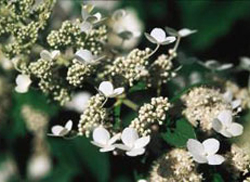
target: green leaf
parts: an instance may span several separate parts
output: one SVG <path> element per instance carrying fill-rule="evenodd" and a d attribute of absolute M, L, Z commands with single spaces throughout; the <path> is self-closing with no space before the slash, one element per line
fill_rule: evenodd
<path fill-rule="evenodd" d="M 229 32 L 236 21 L 244 18 L 249 17 L 249 13 L 250 3 L 246 1 L 242 2 L 236 1 L 230 1 L 218 2 L 210 0 L 211 1 L 177 1 L 178 5 L 179 5 L 182 16 L 182 20 L 185 28 L 197 29 L 198 33 L 190 37 L 192 44 L 189 45 L 192 49 L 197 50 L 205 50 L 210 46 L 219 38 L 223 36 Z M 218 22 L 221 24 L 218 27 Z M 203 16 L 196 16 L 201 15 Z"/>
<path fill-rule="evenodd" d="M 132 93 L 138 91 L 145 90 L 146 88 L 146 83 L 144 82 L 138 82 L 137 84 L 132 87 L 129 91 L 129 93 Z"/>
<path fill-rule="evenodd" d="M 213 175 L 213 179 L 212 182 L 224 182 L 224 181 L 220 174 L 216 173 Z"/>
<path fill-rule="evenodd" d="M 196 138 L 196 135 L 194 130 L 192 126 L 186 119 L 182 118 L 182 119 L 176 121 L 176 129 L 175 127 L 172 131 L 169 127 L 166 132 L 167 133 L 162 134 L 163 139 L 168 143 L 176 147 L 182 147 L 186 146 L 187 140 L 191 138 Z"/>

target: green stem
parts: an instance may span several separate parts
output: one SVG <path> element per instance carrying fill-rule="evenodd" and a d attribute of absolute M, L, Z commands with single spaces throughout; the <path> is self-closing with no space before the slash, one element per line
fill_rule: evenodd
<path fill-rule="evenodd" d="M 139 106 L 130 100 L 126 99 L 124 101 L 123 99 L 123 104 L 124 104 L 129 107 L 135 111 L 137 111 L 139 107 Z"/>
<path fill-rule="evenodd" d="M 177 40 L 173 49 L 173 52 L 176 52 L 180 42 L 181 38 L 179 35 L 177 38 Z"/>

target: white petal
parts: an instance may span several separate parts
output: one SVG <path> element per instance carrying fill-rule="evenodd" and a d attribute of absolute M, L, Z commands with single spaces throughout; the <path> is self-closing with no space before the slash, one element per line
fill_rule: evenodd
<path fill-rule="evenodd" d="M 230 138 L 234 136 L 230 133 L 232 132 L 230 132 L 226 129 L 224 129 L 219 132 L 220 133 L 224 136 L 228 138 Z"/>
<path fill-rule="evenodd" d="M 102 81 L 104 82 L 100 82 L 102 83 L 100 84 L 98 89 L 107 97 L 108 97 L 113 94 L 114 90 L 112 83 L 108 81 Z"/>
<path fill-rule="evenodd" d="M 25 93 L 29 90 L 28 89 L 27 87 L 16 86 L 15 89 L 16 92 L 21 93 Z"/>
<path fill-rule="evenodd" d="M 63 131 L 65 128 L 59 125 L 55 125 L 57 126 L 53 126 L 51 130 L 53 132 L 51 133 L 57 136 L 61 136 L 60 135 Z"/>
<path fill-rule="evenodd" d="M 193 139 L 189 139 L 187 142 L 187 148 L 189 152 L 193 155 L 195 154 L 202 155 L 204 154 L 205 150 L 204 151 L 204 146 L 197 140 Z"/>
<path fill-rule="evenodd" d="M 224 64 L 220 66 L 216 69 L 220 71 L 232 68 L 233 66 L 233 64 Z"/>
<path fill-rule="evenodd" d="M 73 126 L 73 122 L 70 120 L 66 123 L 65 127 L 69 132 L 71 130 Z"/>
<path fill-rule="evenodd" d="M 116 148 L 115 147 L 113 144 L 112 146 L 108 146 L 100 149 L 100 152 L 107 152 L 112 151 Z"/>
<path fill-rule="evenodd" d="M 222 156 L 217 154 L 215 155 L 213 155 L 207 156 L 208 164 L 211 165 L 221 165 L 225 160 L 226 159 Z"/>
<path fill-rule="evenodd" d="M 150 34 L 153 38 L 157 40 L 157 42 L 161 43 L 161 42 L 165 41 L 166 37 L 166 34 L 164 30 L 160 28 L 154 28 L 151 32 Z"/>
<path fill-rule="evenodd" d="M 84 50 L 82 49 L 80 50 L 78 50 L 75 54 L 75 56 L 79 59 L 81 60 L 79 61 L 82 61 L 86 63 L 89 63 L 94 59 L 92 53 L 89 51 L 85 49 Z"/>
<path fill-rule="evenodd" d="M 118 140 L 120 139 L 121 135 L 121 133 L 119 133 L 115 135 L 108 141 L 108 145 L 112 145 L 114 143 Z"/>
<path fill-rule="evenodd" d="M 229 90 L 227 91 L 223 94 L 223 98 L 227 101 L 226 102 L 230 103 L 231 102 L 233 98 L 233 94 L 232 91 Z"/>
<path fill-rule="evenodd" d="M 134 148 L 136 148 L 136 149 L 145 147 L 150 141 L 150 136 L 146 136 L 148 137 L 144 137 L 137 139 L 139 140 L 136 140 L 134 144 Z"/>
<path fill-rule="evenodd" d="M 123 93 L 125 89 L 122 87 L 114 89 L 114 93 L 116 96 L 122 94 Z"/>
<path fill-rule="evenodd" d="M 132 148 L 130 147 L 129 147 L 123 144 L 115 144 L 115 147 L 120 149 L 123 150 L 128 151 Z"/>
<path fill-rule="evenodd" d="M 138 138 L 138 135 L 135 129 L 131 128 L 125 128 L 122 133 L 121 139 L 123 143 L 129 147 L 133 147 L 135 142 Z"/>
<path fill-rule="evenodd" d="M 215 131 L 220 132 L 222 130 L 223 126 L 220 120 L 216 118 L 217 119 L 214 119 L 212 123 L 212 127 Z"/>
<path fill-rule="evenodd" d="M 86 22 L 81 23 L 80 27 L 81 31 L 82 32 L 86 32 L 84 33 L 89 34 L 93 27 L 91 23 L 84 21 Z"/>
<path fill-rule="evenodd" d="M 92 141 L 91 142 L 92 144 L 97 146 L 101 148 L 105 147 L 105 145 L 103 144 Z"/>
<path fill-rule="evenodd" d="M 98 12 L 93 15 L 94 16 L 97 18 L 97 21 L 101 20 L 102 16 L 100 12 Z"/>
<path fill-rule="evenodd" d="M 241 105 L 241 101 L 242 100 L 238 99 L 231 102 L 231 104 L 233 109 L 239 108 L 238 107 Z"/>
<path fill-rule="evenodd" d="M 126 152 L 126 155 L 133 157 L 144 154 L 145 152 L 145 148 L 140 148 L 138 149 L 134 149 L 130 151 Z"/>
<path fill-rule="evenodd" d="M 221 112 L 220 113 L 218 116 L 219 121 L 220 120 L 222 124 L 226 126 L 230 126 L 232 122 L 232 112 L 229 110 L 224 110 Z"/>
<path fill-rule="evenodd" d="M 52 56 L 50 52 L 46 50 L 43 50 L 40 54 L 40 56 L 43 60 L 52 61 Z"/>
<path fill-rule="evenodd" d="M 202 145 L 203 144 L 205 151 L 208 155 L 212 155 L 216 153 L 217 152 L 218 152 L 220 144 L 219 141 L 213 138 L 210 138 L 208 139 L 204 141 L 203 141 Z"/>
<path fill-rule="evenodd" d="M 231 128 L 229 128 L 226 130 L 232 134 L 232 136 L 238 136 L 242 134 L 243 132 L 243 126 L 241 124 L 237 123 L 232 123 L 230 127 Z"/>
<path fill-rule="evenodd" d="M 96 128 L 93 132 L 93 138 L 94 142 L 104 145 L 108 145 L 107 144 L 110 138 L 110 134 L 109 133 L 106 129 L 102 127 L 100 127 Z"/>
<path fill-rule="evenodd" d="M 166 45 L 172 43 L 176 40 L 176 37 L 170 36 L 169 37 L 165 37 L 167 38 L 162 42 L 161 43 L 162 45 Z"/>
<path fill-rule="evenodd" d="M 157 44 L 157 40 L 153 37 L 147 33 L 145 33 L 145 37 L 152 43 Z"/>
<path fill-rule="evenodd" d="M 19 86 L 23 87 L 27 87 L 31 84 L 31 80 L 29 75 L 19 74 L 16 79 L 16 84 Z"/>
<path fill-rule="evenodd" d="M 181 37 L 185 37 L 192 34 L 197 32 L 197 30 L 192 30 L 185 28 L 184 28 L 180 30 L 179 29 L 178 33 Z"/>
<path fill-rule="evenodd" d="M 56 59 L 60 54 L 60 51 L 58 50 L 54 50 L 54 52 L 53 50 L 51 54 L 52 58 L 52 59 Z"/>
<path fill-rule="evenodd" d="M 198 163 L 204 164 L 202 163 L 207 163 L 207 159 L 205 155 L 193 154 L 192 156 L 195 162 L 196 161 Z"/>

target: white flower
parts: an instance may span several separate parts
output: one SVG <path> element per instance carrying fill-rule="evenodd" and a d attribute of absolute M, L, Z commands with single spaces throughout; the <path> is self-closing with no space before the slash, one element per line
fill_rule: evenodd
<path fill-rule="evenodd" d="M 209 138 L 201 143 L 197 140 L 193 139 L 189 139 L 187 143 L 187 148 L 190 153 L 195 161 L 199 163 L 207 163 L 210 165 L 219 165 L 223 163 L 224 161 L 225 160 L 223 156 L 216 154 L 219 149 L 220 144 L 219 141 L 213 138 Z"/>
<path fill-rule="evenodd" d="M 240 60 L 240 66 L 239 64 L 240 68 L 241 68 L 245 70 L 250 71 L 250 58 L 248 57 L 241 57 Z"/>
<path fill-rule="evenodd" d="M 185 37 L 197 32 L 197 30 L 192 30 L 185 28 L 184 28 L 180 30 L 179 29 L 178 33 L 180 37 Z"/>
<path fill-rule="evenodd" d="M 91 96 L 92 95 L 88 92 L 80 92 L 74 95 L 73 96 L 71 101 L 67 103 L 66 103 L 65 107 L 69 109 L 74 110 L 80 113 L 81 113 L 86 109 L 87 103 L 89 99 Z"/>
<path fill-rule="evenodd" d="M 90 51 L 85 49 L 82 49 L 78 50 L 75 54 L 76 58 L 80 61 L 86 64 L 95 64 L 96 62 L 94 59 L 94 57 Z"/>
<path fill-rule="evenodd" d="M 232 137 L 238 136 L 242 134 L 243 132 L 243 126 L 240 124 L 233 122 L 232 115 L 232 111 L 228 110 L 225 110 L 221 112 L 216 119 L 215 118 L 212 124 L 213 129 L 224 136 L 229 138 Z"/>
<path fill-rule="evenodd" d="M 16 82 L 17 86 L 15 87 L 15 91 L 19 93 L 26 93 L 28 91 L 29 87 L 32 82 L 29 75 L 21 74 L 19 74 L 16 79 Z"/>
<path fill-rule="evenodd" d="M 204 63 L 200 62 L 199 63 L 209 69 L 217 71 L 221 71 L 229 69 L 233 67 L 233 64 L 229 63 L 225 64 L 220 64 L 218 61 L 214 60 L 209 60 Z"/>
<path fill-rule="evenodd" d="M 172 36 L 168 36 L 167 38 L 165 31 L 163 29 L 159 28 L 155 28 L 151 31 L 150 35 L 147 33 L 145 33 L 146 38 L 151 42 L 157 44 L 166 45 L 171 43 L 175 41 L 176 39 L 176 37 Z"/>
<path fill-rule="evenodd" d="M 51 52 L 47 51 L 48 50 L 44 50 L 40 53 L 40 57 L 44 60 L 51 61 L 55 59 L 59 56 L 60 56 L 60 51 L 59 50 L 55 50 Z"/>
<path fill-rule="evenodd" d="M 229 90 L 227 91 L 223 94 L 223 97 L 228 104 L 231 104 L 232 108 L 232 109 L 236 109 L 236 108 L 240 107 L 241 103 L 241 100 L 239 99 L 233 100 L 233 95 L 232 91 Z"/>
<path fill-rule="evenodd" d="M 131 128 L 125 128 L 122 133 L 121 138 L 123 144 L 116 144 L 117 148 L 127 151 L 126 154 L 126 155 L 134 157 L 135 156 L 141 155 L 145 153 L 145 147 L 150 141 L 150 136 L 143 137 L 139 138 L 138 134 L 135 129 Z"/>
<path fill-rule="evenodd" d="M 62 137 L 68 134 L 71 130 L 73 126 L 73 123 L 70 119 L 65 125 L 64 127 L 60 125 L 53 126 L 52 129 L 52 134 L 47 134 L 50 136 L 55 136 Z"/>
<path fill-rule="evenodd" d="M 122 87 L 121 87 L 114 89 L 114 88 L 111 82 L 107 81 L 103 81 L 99 86 L 99 88 L 98 88 L 101 93 L 107 98 L 113 98 L 123 93 L 124 92 L 124 88 Z"/>
<path fill-rule="evenodd" d="M 51 162 L 50 157 L 44 154 L 39 154 L 41 155 L 33 155 L 28 164 L 28 170 L 27 168 L 28 174 L 28 176 L 33 179 L 37 179 L 35 180 L 42 178 L 48 174 L 51 169 Z"/>
<path fill-rule="evenodd" d="M 120 138 L 120 134 L 117 134 L 112 137 L 111 139 L 110 134 L 105 128 L 101 127 L 97 127 L 93 132 L 93 140 L 91 143 L 101 148 L 100 151 L 101 152 L 107 152 L 112 151 L 116 148 L 115 147 L 114 143 Z"/>
<path fill-rule="evenodd" d="M 146 182 L 148 181 L 144 179 L 140 179 L 136 182 Z"/>

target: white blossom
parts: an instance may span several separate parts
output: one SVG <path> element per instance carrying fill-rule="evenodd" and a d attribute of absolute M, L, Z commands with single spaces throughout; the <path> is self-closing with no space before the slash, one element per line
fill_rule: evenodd
<path fill-rule="evenodd" d="M 213 138 L 210 138 L 206 140 L 202 142 L 202 143 L 195 139 L 189 139 L 187 143 L 187 148 L 190 153 L 195 161 L 199 163 L 207 163 L 210 165 L 219 165 L 223 163 L 225 159 L 224 158 L 223 156 L 216 154 L 218 152 L 220 144 L 219 141 Z"/>
<path fill-rule="evenodd" d="M 82 49 L 78 50 L 75 54 L 75 55 L 77 59 L 85 64 L 95 64 L 96 62 L 92 53 L 88 50 L 84 49 Z"/>
<path fill-rule="evenodd" d="M 112 151 L 116 148 L 114 144 L 119 138 L 120 140 L 120 133 L 119 133 L 115 135 L 111 138 L 110 134 L 106 129 L 102 127 L 97 127 L 93 132 L 93 141 L 91 143 L 99 147 L 100 147 L 100 152 L 107 152 Z"/>
<path fill-rule="evenodd" d="M 122 133 L 121 138 L 123 144 L 116 144 L 117 148 L 121 149 L 126 151 L 126 155 L 133 157 L 136 156 L 141 155 L 145 153 L 145 149 L 146 145 L 150 142 L 150 136 L 143 137 L 139 138 L 137 131 L 133 128 L 125 128 Z"/>
<path fill-rule="evenodd" d="M 17 86 L 15 87 L 15 91 L 19 93 L 26 93 L 28 91 L 29 87 L 32 82 L 29 75 L 21 74 L 19 74 L 16 78 L 16 82 Z"/>
<path fill-rule="evenodd" d="M 50 136 L 62 137 L 67 135 L 72 129 L 73 125 L 73 123 L 70 119 L 65 125 L 66 126 L 57 125 L 52 127 L 51 132 L 52 130 L 52 134 L 47 134 Z"/>
<path fill-rule="evenodd" d="M 232 113 L 233 112 L 229 110 L 225 110 L 221 112 L 216 119 L 215 118 L 212 124 L 213 129 L 224 136 L 229 138 L 232 137 L 238 136 L 242 134 L 243 132 L 243 126 L 241 124 L 233 122 Z"/>
<path fill-rule="evenodd" d="M 124 91 L 124 87 L 121 87 L 114 89 L 114 87 L 112 83 L 108 81 L 103 81 L 99 86 L 99 88 L 98 88 L 101 93 L 107 98 L 113 98 L 123 93 Z"/>
<path fill-rule="evenodd" d="M 40 53 L 40 57 L 44 60 L 49 61 L 51 61 L 55 59 L 59 56 L 60 56 L 60 51 L 59 50 L 55 50 L 51 52 L 47 51 L 48 50 L 44 50 Z"/>
<path fill-rule="evenodd" d="M 240 107 L 241 103 L 241 100 L 239 99 L 233 100 L 233 95 L 232 91 L 229 90 L 227 91 L 223 94 L 223 97 L 228 104 L 231 104 L 232 108 L 232 109 L 236 109 L 236 108 Z"/>
<path fill-rule="evenodd" d="M 250 71 L 250 58 L 248 57 L 241 57 L 240 60 L 240 66 L 239 64 L 240 68 L 241 68 L 245 70 Z"/>
<path fill-rule="evenodd" d="M 192 30 L 185 28 L 184 28 L 180 30 L 179 29 L 178 33 L 180 37 L 185 37 L 197 32 L 197 30 Z"/>
<path fill-rule="evenodd" d="M 77 112 L 81 113 L 86 109 L 88 100 L 90 99 L 91 95 L 89 92 L 80 92 L 76 94 L 72 96 L 72 97 L 71 101 L 65 104 L 65 107 L 71 110 L 73 110 Z"/>
<path fill-rule="evenodd" d="M 151 34 L 145 33 L 146 38 L 151 42 L 156 44 L 165 45 L 169 44 L 175 41 L 176 39 L 176 37 L 172 36 L 168 36 L 167 38 L 165 31 L 163 29 L 159 28 L 155 28 L 149 33 Z"/>
<path fill-rule="evenodd" d="M 218 71 L 223 71 L 229 69 L 233 67 L 233 64 L 229 63 L 225 64 L 220 64 L 218 61 L 214 60 L 209 60 L 204 63 L 202 62 L 199 62 L 200 64 L 207 68 L 211 70 Z"/>

